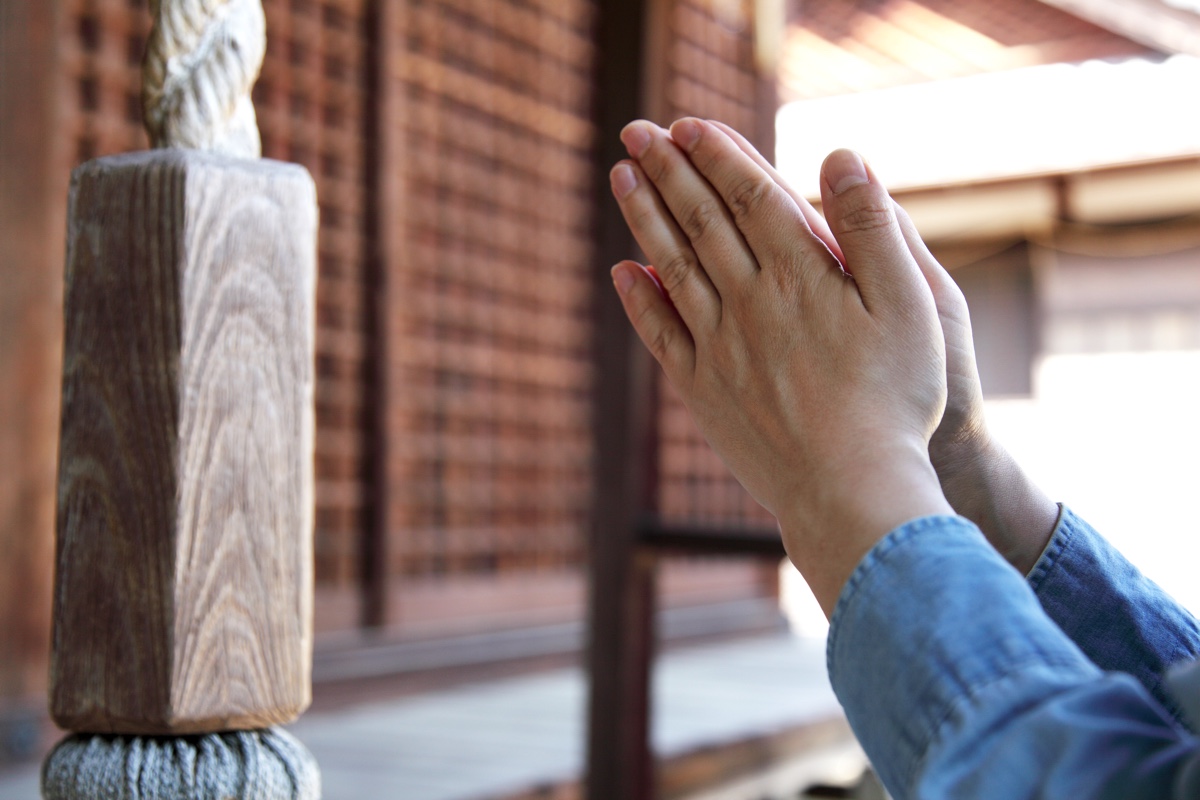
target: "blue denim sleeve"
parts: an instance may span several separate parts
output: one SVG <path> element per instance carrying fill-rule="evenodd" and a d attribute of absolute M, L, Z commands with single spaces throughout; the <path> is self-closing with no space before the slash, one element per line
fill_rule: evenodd
<path fill-rule="evenodd" d="M 1124 674 L 1102 672 L 1047 616 L 1027 582 L 994 552 L 974 525 L 957 517 L 925 517 L 895 529 L 867 554 L 843 589 L 832 618 L 827 653 L 831 683 L 861 744 L 894 798 L 1004 800 L 1039 797 L 1048 800 L 1125 800 L 1200 797 L 1196 764 L 1200 762 L 1200 742 L 1174 720 L 1136 679 Z"/>
<path fill-rule="evenodd" d="M 1120 553 L 1083 520 L 1063 506 L 1059 522 L 1043 554 L 1027 578 L 1048 616 L 1075 642 L 1091 661 L 1104 670 L 1125 672 L 1134 676 L 1179 720 L 1182 713 L 1162 682 L 1170 666 L 1200 657 L 1200 628 L 1195 617 L 1136 569 Z"/>

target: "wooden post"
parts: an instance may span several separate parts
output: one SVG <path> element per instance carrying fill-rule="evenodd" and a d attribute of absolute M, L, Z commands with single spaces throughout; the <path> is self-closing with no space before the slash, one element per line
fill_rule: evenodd
<path fill-rule="evenodd" d="M 305 170 L 296 166 L 181 150 L 162 150 L 101 159 L 81 166 L 74 175 L 70 203 L 56 592 L 51 705 L 54 720 L 67 729 L 92 732 L 172 733 L 260 727 L 288 721 L 308 705 L 311 652 L 312 392 L 315 190 Z"/>
<path fill-rule="evenodd" d="M 401 159 L 404 133 L 399 107 L 402 91 L 397 78 L 398 42 L 408 13 L 405 5 L 388 0 L 371 0 L 367 7 L 370 51 L 368 122 L 367 174 L 371 176 L 369 187 L 368 239 L 373 246 L 368 258 L 366 310 L 369 330 L 369 361 L 372 371 L 372 436 L 368 467 L 370 499 L 360 557 L 362 600 L 361 626 L 365 628 L 382 628 L 388 623 L 389 595 L 389 533 L 393 523 L 390 506 L 393 470 L 389 446 L 391 424 L 389 400 L 397 380 L 391 362 L 393 351 L 389 345 L 394 326 L 390 304 L 396 293 L 389 277 L 402 258 L 404 245 L 402 227 L 404 194 L 398 167 Z"/>
<path fill-rule="evenodd" d="M 650 674 L 654 636 L 656 557 L 638 547 L 637 532 L 654 471 L 645 456 L 657 407 L 653 399 L 654 368 L 644 348 L 636 340 L 610 282 L 610 266 L 636 253 L 634 242 L 609 191 L 608 171 L 625 154 L 618 137 L 621 127 L 644 112 L 643 87 L 647 10 L 646 0 L 610 0 L 599 7 L 595 88 L 597 133 L 594 207 L 597 211 L 594 280 L 596 319 L 594 352 L 596 369 L 594 507 L 589 554 L 589 700 L 586 786 L 590 800 L 648 800 L 654 796 L 654 762 L 650 745 Z"/>
<path fill-rule="evenodd" d="M 64 729 L 89 733 L 176 734 L 259 728 L 292 720 L 309 703 L 312 636 L 313 415 L 316 201 L 314 183 L 302 167 L 257 159 L 258 136 L 248 95 L 262 58 L 262 10 L 257 0 L 231 0 L 220 19 L 211 18 L 211 2 L 163 2 L 147 55 L 146 119 L 157 150 L 94 160 L 75 170 L 71 186 L 65 305 L 66 322 L 51 690 L 51 714 Z M 211 60 L 188 58 L 205 51 Z"/>

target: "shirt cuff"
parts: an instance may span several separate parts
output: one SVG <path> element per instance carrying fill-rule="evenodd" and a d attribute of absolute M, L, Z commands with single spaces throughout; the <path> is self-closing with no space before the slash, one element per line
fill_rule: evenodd
<path fill-rule="evenodd" d="M 831 683 L 851 725 L 883 781 L 895 795 L 913 784 L 924 756 L 944 724 L 970 704 L 978 691 L 1021 672 L 1045 675 L 1043 691 L 1052 691 L 1056 683 L 1099 675 L 1099 671 L 1045 615 L 1027 582 L 988 544 L 976 526 L 961 517 L 934 516 L 915 519 L 889 533 L 864 557 L 841 592 L 832 617 L 826 657 Z"/>
<path fill-rule="evenodd" d="M 1043 551 L 1026 577 L 1035 592 L 1048 576 L 1057 566 L 1064 553 L 1068 548 L 1071 540 L 1075 534 L 1075 523 L 1076 519 L 1063 503 L 1058 503 L 1059 512 L 1052 533 Z"/>
<path fill-rule="evenodd" d="M 1043 562 L 1047 561 L 1049 554 L 1053 553 L 1057 542 L 1059 542 L 1059 534 L 1062 528 L 1064 519 L 1066 515 L 1066 507 L 1061 503 L 1057 503 L 1058 513 L 1055 524 L 1052 530 L 1051 535 L 1037 561 L 1026 576 L 1027 580 L 1033 581 L 1033 576 L 1038 573 L 1043 566 Z M 1048 558 L 1053 559 L 1052 555 Z"/>
<path fill-rule="evenodd" d="M 1179 721 L 1184 719 L 1180 705 L 1163 684 L 1164 676 L 1170 666 L 1200 657 L 1200 625 L 1190 613 L 1144 575 L 1096 531 L 1068 508 L 1063 506 L 1058 523 L 1043 554 L 1029 574 L 1028 582 L 1045 612 L 1100 669 L 1132 673 Z"/>

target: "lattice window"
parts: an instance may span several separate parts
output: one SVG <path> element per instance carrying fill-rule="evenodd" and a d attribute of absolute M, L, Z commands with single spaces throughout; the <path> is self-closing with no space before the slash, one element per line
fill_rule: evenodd
<path fill-rule="evenodd" d="M 69 143 L 64 154 L 70 160 L 67 169 L 94 157 L 147 148 L 148 140 L 143 128 L 140 96 L 141 80 L 141 62 L 150 23 L 146 0 L 67 0 L 62 15 L 64 30 L 59 38 L 65 103 L 62 113 L 62 128 Z"/>
<path fill-rule="evenodd" d="M 265 157 L 295 162 L 307 167 L 316 182 L 320 208 L 316 357 L 317 363 L 315 465 L 316 489 L 316 577 L 318 584 L 352 586 L 358 582 L 360 551 L 367 510 L 367 451 L 373 424 L 369 405 L 372 395 L 367 309 L 372 290 L 367 277 L 366 183 L 368 46 L 364 26 L 365 0 L 264 0 L 269 44 L 254 95 Z"/>
<path fill-rule="evenodd" d="M 578 0 L 413 0 L 405 6 L 405 51 L 399 68 L 406 143 L 400 168 L 405 185 L 404 264 L 391 275 L 396 296 L 389 350 L 403 390 L 390 399 L 392 484 L 389 490 L 390 574 L 453 574 L 562 567 L 579 561 L 590 497 L 590 336 L 589 289 L 591 144 L 590 91 L 592 4 Z"/>
<path fill-rule="evenodd" d="M 760 78 L 756 71 L 750 3 L 745 0 L 673 0 L 668 19 L 668 52 L 665 79 L 665 119 L 689 115 L 721 120 L 754 139 L 762 126 Z M 690 416 L 665 377 L 660 380 L 661 403 L 659 420 L 660 438 L 659 512 L 665 518 L 705 523 L 761 526 L 773 520 L 741 487 L 695 428 Z"/>

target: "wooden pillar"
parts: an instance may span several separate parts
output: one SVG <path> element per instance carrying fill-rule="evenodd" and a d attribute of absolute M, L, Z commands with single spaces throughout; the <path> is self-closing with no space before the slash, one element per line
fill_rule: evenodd
<path fill-rule="evenodd" d="M 166 734 L 266 727 L 292 720 L 309 704 L 311 663 L 313 371 L 316 205 L 312 180 L 301 166 L 171 148 L 97 159 L 76 169 L 72 184 L 68 251 L 51 712 L 60 726 L 72 731 Z"/>
<path fill-rule="evenodd" d="M 654 636 L 655 556 L 638 548 L 637 532 L 655 473 L 645 457 L 657 407 L 653 399 L 654 370 L 650 358 L 630 328 L 611 283 L 610 266 L 636 252 L 634 242 L 610 193 L 608 175 L 611 166 L 626 155 L 617 135 L 624 125 L 645 112 L 645 51 L 648 9 L 646 0 L 611 0 L 601 3 L 597 23 L 595 188 L 596 238 L 594 270 L 595 314 L 595 478 L 589 564 L 589 701 L 586 787 L 590 800 L 649 800 L 654 794 L 654 764 L 649 737 L 650 709 L 649 686 Z"/>
<path fill-rule="evenodd" d="M 369 198 L 367 278 L 364 284 L 370 293 L 363 306 L 368 316 L 369 363 L 372 374 L 371 416 L 373 432 L 368 460 L 369 500 L 360 554 L 360 572 L 363 602 L 360 623 L 364 628 L 381 628 L 386 625 L 389 600 L 389 532 L 391 525 L 389 502 L 392 481 L 390 435 L 392 429 L 389 400 L 393 393 L 390 357 L 392 276 L 402 245 L 401 206 L 404 191 L 396 173 L 402 152 L 398 142 L 403 128 L 398 114 L 396 64 L 398 57 L 396 31 L 406 10 L 392 0 L 372 0 L 367 9 L 369 38 L 368 103 L 368 145 L 365 159 Z"/>
<path fill-rule="evenodd" d="M 261 5 L 249 0 L 222 17 L 200 2 L 164 0 L 147 51 L 145 96 L 148 126 L 157 150 L 96 159 L 81 166 L 72 175 L 68 231 L 51 693 L 51 714 L 67 730 L 90 734 L 185 734 L 261 728 L 293 720 L 309 703 L 311 670 L 316 196 L 313 180 L 302 166 L 258 159 L 258 134 L 249 95 L 265 46 Z"/>
<path fill-rule="evenodd" d="M 61 349 L 62 231 L 65 226 L 66 176 L 57 172 L 64 137 L 55 131 L 60 100 L 58 50 L 60 2 L 55 0 L 8 2 L 0 2 L 0 466 L 0 765 L 9 757 L 29 757 L 38 743 L 40 722 L 43 718 L 49 646 L 59 374 Z"/>

